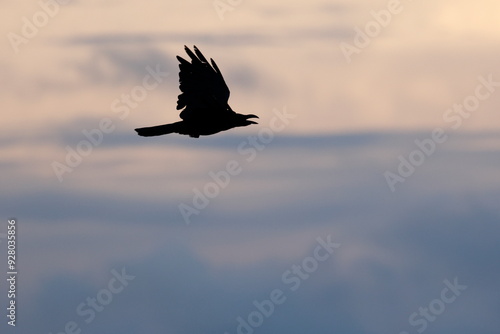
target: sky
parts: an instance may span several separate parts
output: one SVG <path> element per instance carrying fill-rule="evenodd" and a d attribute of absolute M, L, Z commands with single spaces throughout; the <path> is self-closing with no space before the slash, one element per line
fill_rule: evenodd
<path fill-rule="evenodd" d="M 500 266 L 498 260 L 500 169 L 500 94 L 498 1 L 335 0 L 325 1 L 200 0 L 135 2 L 128 0 L 45 0 L 20 3 L 1 0 L 0 98 L 3 119 L 0 125 L 0 273 L 1 333 L 124 333 L 214 334 L 301 333 L 430 333 L 498 333 Z M 132 129 L 177 121 L 178 69 L 176 54 L 185 57 L 184 45 L 197 47 L 216 62 L 231 90 L 230 105 L 236 112 L 260 115 L 259 124 L 196 139 L 174 134 L 142 139 Z M 15 229 L 15 275 L 8 274 L 9 238 Z"/>

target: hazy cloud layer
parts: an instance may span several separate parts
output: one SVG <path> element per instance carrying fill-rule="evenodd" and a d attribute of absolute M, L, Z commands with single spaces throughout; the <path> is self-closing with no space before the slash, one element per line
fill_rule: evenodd
<path fill-rule="evenodd" d="M 0 232 L 5 234 L 7 218 L 18 218 L 19 257 L 17 329 L 7 325 L 3 310 L 0 333 L 61 333 L 73 321 L 83 333 L 238 333 L 239 321 L 258 322 L 257 305 L 282 290 L 281 300 L 257 327 L 240 331 L 258 333 L 494 333 L 498 332 L 499 230 L 499 130 L 498 1 L 401 1 L 396 10 L 386 1 L 220 1 L 231 5 L 222 12 L 211 1 L 147 2 L 93 0 L 49 7 L 39 2 L 22 4 L 0 3 L 6 15 L 1 24 L 3 52 L 0 56 L 0 100 L 3 112 L 0 136 L 0 208 L 3 215 Z M 239 112 L 259 114 L 259 125 L 196 140 L 179 136 L 139 138 L 133 128 L 177 121 L 178 67 L 175 55 L 184 56 L 183 45 L 195 45 L 216 61 L 231 89 L 231 107 Z M 294 115 L 281 131 L 268 134 L 277 111 Z M 329 238 L 341 247 L 321 253 L 318 238 Z M 236 162 L 241 171 L 224 181 L 229 161 Z M 7 242 L 0 233 L 0 254 L 6 254 Z M 0 303 L 7 305 L 7 292 L 1 284 Z M 138 95 L 145 81 L 158 84 Z M 27 22 L 48 19 L 31 30 Z M 0 261 L 0 272 L 7 273 L 6 260 Z M 19 43 L 12 40 L 13 33 L 26 39 Z M 192 208 L 187 217 L 181 206 Z M 297 273 L 297 265 L 310 271 Z"/>

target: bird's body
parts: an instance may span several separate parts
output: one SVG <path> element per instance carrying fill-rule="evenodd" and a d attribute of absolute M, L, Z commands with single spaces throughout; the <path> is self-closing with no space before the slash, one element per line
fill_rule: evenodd
<path fill-rule="evenodd" d="M 157 136 L 172 133 L 177 133 L 194 137 L 210 135 L 236 127 L 246 126 L 252 124 L 258 124 L 248 118 L 259 118 L 255 115 L 243 115 L 234 112 L 228 104 L 230 92 L 216 64 L 211 58 L 211 65 L 199 50 L 194 46 L 195 53 L 185 46 L 186 52 L 191 59 L 191 63 L 177 55 L 180 69 L 179 77 L 181 93 L 178 98 L 177 109 L 183 109 L 180 115 L 182 121 L 164 125 L 135 129 L 140 136 Z"/>

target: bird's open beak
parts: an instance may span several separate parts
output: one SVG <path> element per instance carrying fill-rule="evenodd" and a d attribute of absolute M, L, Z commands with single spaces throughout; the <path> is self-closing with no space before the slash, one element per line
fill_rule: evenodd
<path fill-rule="evenodd" d="M 256 119 L 260 118 L 256 115 L 252 114 L 248 115 L 246 115 L 246 117 L 247 121 L 251 124 L 259 124 L 256 122 L 248 120 L 250 118 L 258 118 Z"/>

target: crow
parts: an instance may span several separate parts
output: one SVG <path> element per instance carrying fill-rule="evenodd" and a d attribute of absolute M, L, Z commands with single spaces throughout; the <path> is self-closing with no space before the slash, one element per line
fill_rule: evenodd
<path fill-rule="evenodd" d="M 212 58 L 211 65 L 195 45 L 194 53 L 186 46 L 184 46 L 186 52 L 191 59 L 191 63 L 177 55 L 180 70 L 179 75 L 180 89 L 182 93 L 178 97 L 177 110 L 183 109 L 180 114 L 181 121 L 169 124 L 135 129 L 140 136 L 157 136 L 172 133 L 177 133 L 195 138 L 210 135 L 236 127 L 246 126 L 257 123 L 248 119 L 260 117 L 252 114 L 246 115 L 235 113 L 228 104 L 230 92 L 218 67 Z"/>

